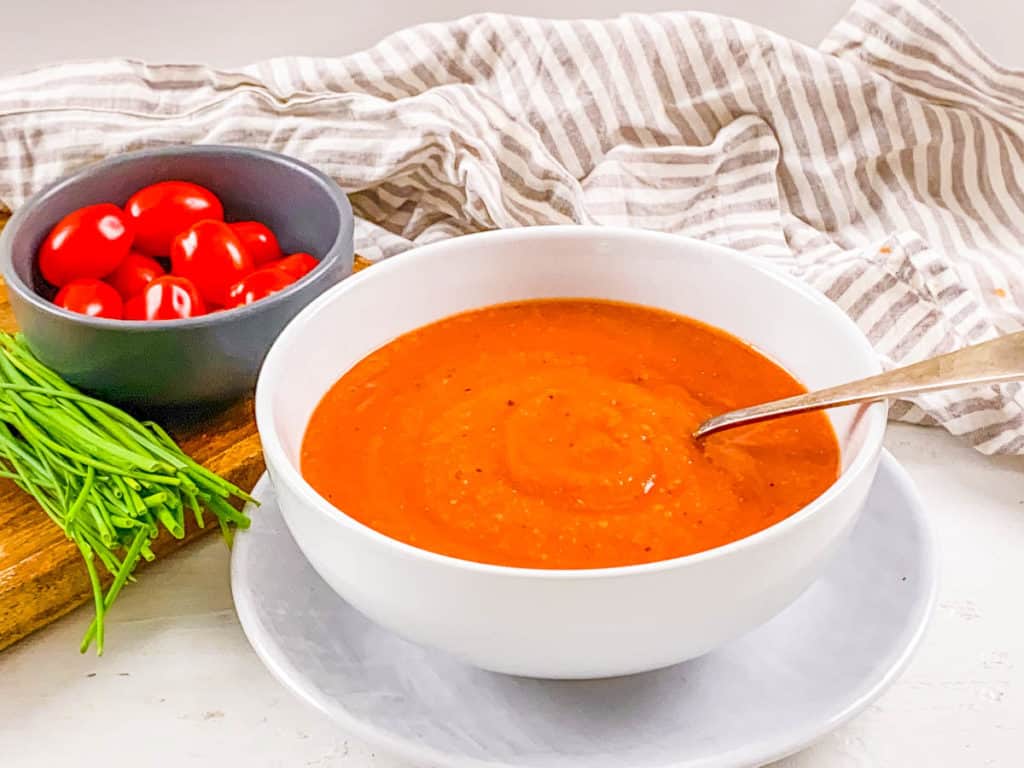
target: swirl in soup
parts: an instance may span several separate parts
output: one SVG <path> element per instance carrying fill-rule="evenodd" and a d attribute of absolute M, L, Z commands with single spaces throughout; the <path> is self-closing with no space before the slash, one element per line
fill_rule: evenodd
<path fill-rule="evenodd" d="M 746 537 L 792 515 L 829 488 L 839 473 L 839 448 L 829 420 L 822 412 L 791 416 L 718 433 L 699 443 L 690 436 L 701 421 L 723 411 L 806 391 L 786 370 L 736 337 L 692 319 L 649 308 L 600 300 L 556 299 L 498 305 L 453 316 L 401 336 L 369 355 L 341 377 L 316 407 L 303 439 L 300 470 L 313 488 L 345 514 L 391 538 L 434 552 L 477 562 L 533 568 L 578 569 L 640 564 L 696 553 Z"/>

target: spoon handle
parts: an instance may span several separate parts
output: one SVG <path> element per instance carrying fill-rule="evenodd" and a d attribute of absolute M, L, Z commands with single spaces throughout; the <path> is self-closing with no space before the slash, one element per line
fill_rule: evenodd
<path fill-rule="evenodd" d="M 723 429 L 756 422 L 784 415 L 918 394 L 963 386 L 1024 380 L 1024 331 L 1021 331 L 850 383 L 728 412 L 706 420 L 693 435 L 698 438 Z"/>

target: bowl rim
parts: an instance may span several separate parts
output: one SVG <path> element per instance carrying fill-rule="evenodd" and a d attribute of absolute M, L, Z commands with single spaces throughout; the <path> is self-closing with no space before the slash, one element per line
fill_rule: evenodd
<path fill-rule="evenodd" d="M 745 537 L 706 550 L 673 558 L 638 564 L 578 569 L 542 569 L 478 562 L 430 551 L 399 541 L 356 520 L 321 496 L 308 482 L 288 458 L 276 432 L 271 379 L 283 380 L 276 371 L 287 347 L 327 305 L 342 300 L 346 293 L 368 281 L 385 279 L 393 271 L 422 267 L 424 262 L 443 256 L 446 249 L 471 239 L 482 246 L 498 241 L 525 241 L 548 238 L 564 239 L 609 237 L 667 245 L 688 243 L 739 263 L 803 295 L 849 331 L 854 344 L 872 360 L 876 373 L 882 370 L 876 352 L 851 318 L 826 296 L 773 265 L 740 252 L 693 238 L 639 229 L 593 225 L 547 225 L 473 233 L 422 246 L 389 259 L 337 284 L 301 310 L 277 337 L 265 359 L 258 376 L 254 405 L 257 427 L 272 480 L 286 483 L 315 513 L 387 547 L 406 559 L 425 560 L 436 565 L 488 575 L 520 578 L 566 580 L 616 578 L 695 566 L 710 560 L 728 557 L 778 538 L 820 512 L 845 491 L 866 471 L 875 465 L 882 449 L 888 409 L 886 400 L 863 407 L 864 418 L 869 419 L 867 435 L 852 461 L 823 493 L 785 519 Z"/>
<path fill-rule="evenodd" d="M 310 165 L 293 157 L 266 149 L 214 144 L 196 144 L 137 150 L 97 161 L 54 181 L 35 193 L 15 211 L 0 234 L 0 275 L 9 289 L 44 314 L 97 329 L 142 333 L 150 331 L 205 328 L 228 321 L 242 320 L 286 301 L 322 274 L 325 268 L 343 258 L 353 238 L 354 220 L 351 205 L 345 192 L 327 175 Z M 21 278 L 13 264 L 13 244 L 29 212 L 44 200 L 60 193 L 87 178 L 107 173 L 142 159 L 165 157 L 177 157 L 181 155 L 246 157 L 270 162 L 294 172 L 311 177 L 327 194 L 338 208 L 339 226 L 335 239 L 314 269 L 282 290 L 251 304 L 189 318 L 142 321 L 93 317 L 63 309 L 39 294 Z"/>

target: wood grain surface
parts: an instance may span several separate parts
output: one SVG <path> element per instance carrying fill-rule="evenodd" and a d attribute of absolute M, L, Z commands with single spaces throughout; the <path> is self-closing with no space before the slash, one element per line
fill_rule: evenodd
<path fill-rule="evenodd" d="M 88 576 L 79 552 L 28 494 L 24 493 L 8 480 L 0 478 L 0 650 L 92 599 Z M 251 488 L 265 468 L 254 420 L 252 401 L 247 399 L 215 415 L 163 424 L 185 451 L 198 461 L 242 488 Z M 205 529 L 197 529 L 193 521 L 182 540 L 176 540 L 165 533 L 151 547 L 158 557 L 185 545 L 206 533 L 220 530 L 211 517 Z M 13 331 L 16 327 L 5 290 L 0 280 L 0 330 Z M 357 270 L 369 263 L 357 256 Z"/>

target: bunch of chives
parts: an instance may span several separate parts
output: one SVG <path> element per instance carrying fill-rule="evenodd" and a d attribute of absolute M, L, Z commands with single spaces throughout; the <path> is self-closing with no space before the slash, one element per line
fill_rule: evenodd
<path fill-rule="evenodd" d="M 118 408 L 77 391 L 34 357 L 21 337 L 0 333 L 0 476 L 7 477 L 31 495 L 81 552 L 94 594 L 95 616 L 82 641 L 82 653 L 95 640 L 98 655 L 103 653 L 104 617 L 141 559 L 154 559 L 150 544 L 164 529 L 178 539 L 184 537 L 186 513 L 194 516 L 197 525 L 204 527 L 204 509 L 214 515 L 230 544 L 231 525 L 247 528 L 250 520 L 231 505 L 231 498 L 252 501 L 248 494 L 190 459 L 157 423 L 139 421 Z M 114 578 L 104 593 L 99 569 L 103 568 Z"/>

